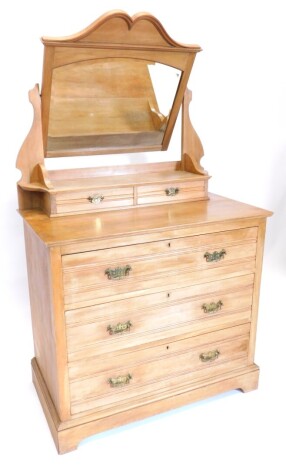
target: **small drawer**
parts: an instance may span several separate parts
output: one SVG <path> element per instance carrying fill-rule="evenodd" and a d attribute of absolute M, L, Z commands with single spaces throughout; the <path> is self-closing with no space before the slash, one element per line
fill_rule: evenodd
<path fill-rule="evenodd" d="M 153 185 L 149 185 L 139 186 L 137 189 L 137 202 L 139 205 L 148 204 L 167 203 L 207 199 L 207 183 L 203 180 L 201 181 L 195 181 L 175 182 Z"/>
<path fill-rule="evenodd" d="M 119 301 L 110 302 L 89 308 L 66 311 L 68 356 L 70 361 L 77 361 L 71 368 L 71 378 L 82 377 L 93 373 L 93 363 L 89 358 L 97 354 L 109 352 L 138 345 L 156 340 L 189 332 L 191 328 L 197 331 L 211 328 L 210 323 L 217 328 L 232 322 L 250 322 L 252 301 L 254 275 L 250 275 L 196 286 L 186 287 L 156 294 L 147 295 Z"/>
<path fill-rule="evenodd" d="M 72 413 L 75 413 L 102 406 L 112 405 L 148 393 L 154 393 L 157 389 L 163 393 L 165 388 L 170 388 L 173 382 L 181 384 L 186 381 L 190 383 L 206 376 L 210 377 L 219 373 L 226 371 L 231 363 L 232 370 L 247 363 L 249 340 L 249 323 L 235 327 L 195 337 L 158 345 L 150 348 L 123 354 L 97 358 L 94 359 L 96 375 L 80 380 L 70 380 L 71 406 Z"/>
<path fill-rule="evenodd" d="M 90 212 L 99 211 L 103 209 L 117 208 L 129 206 L 133 206 L 133 187 L 104 188 L 96 188 L 82 191 L 63 192 L 57 193 L 55 197 L 56 205 L 56 210 L 58 214 L 63 214 L 81 212 Z"/>

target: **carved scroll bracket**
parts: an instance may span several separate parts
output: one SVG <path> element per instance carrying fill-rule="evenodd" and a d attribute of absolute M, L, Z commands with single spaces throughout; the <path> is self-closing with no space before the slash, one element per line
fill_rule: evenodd
<path fill-rule="evenodd" d="M 30 130 L 19 151 L 16 164 L 16 168 L 20 170 L 23 175 L 18 183 L 22 188 L 33 190 L 42 188 L 51 189 L 52 186 L 48 178 L 44 163 L 44 154 L 42 136 L 41 102 L 41 98 L 39 92 L 39 86 L 37 83 L 33 89 L 29 91 L 29 98 L 34 110 L 34 119 Z"/>
<path fill-rule="evenodd" d="M 203 175 L 207 175 L 207 173 L 201 165 L 200 161 L 204 154 L 203 146 L 195 130 L 192 125 L 189 114 L 189 109 L 190 103 L 192 99 L 192 91 L 186 88 L 182 105 L 182 169 L 193 173 Z"/>

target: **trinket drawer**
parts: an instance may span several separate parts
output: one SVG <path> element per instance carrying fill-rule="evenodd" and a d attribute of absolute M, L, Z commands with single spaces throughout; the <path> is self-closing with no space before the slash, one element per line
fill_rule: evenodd
<path fill-rule="evenodd" d="M 254 353 L 259 289 L 265 226 L 266 211 L 211 194 L 209 201 L 188 202 L 155 207 L 133 208 L 120 212 L 108 212 L 52 218 L 37 210 L 20 212 L 24 219 L 28 270 L 36 357 L 32 360 L 34 381 L 58 450 L 62 453 L 74 449 L 82 439 L 94 433 L 179 406 L 224 391 L 237 388 L 247 391 L 257 388 L 259 369 L 254 363 Z"/>

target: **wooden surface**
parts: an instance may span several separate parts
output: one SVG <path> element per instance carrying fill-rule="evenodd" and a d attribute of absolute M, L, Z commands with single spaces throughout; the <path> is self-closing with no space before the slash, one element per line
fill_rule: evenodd
<path fill-rule="evenodd" d="M 187 45 L 178 43 L 171 38 L 157 18 L 148 13 L 144 12 L 138 13 L 132 17 L 121 10 L 114 10 L 104 14 L 89 26 L 82 31 L 71 36 L 60 38 L 43 37 L 42 40 L 45 45 L 51 45 L 64 43 L 79 43 L 78 46 L 81 47 L 86 44 L 100 44 L 103 46 L 110 44 L 114 45 L 117 44 L 121 45 L 125 42 L 128 45 L 144 45 L 152 47 L 161 47 L 159 46 L 182 48 L 183 50 L 187 49 L 198 52 L 202 49 L 196 45 Z"/>
<path fill-rule="evenodd" d="M 37 164 L 44 164 L 44 152 L 42 134 L 41 104 L 41 99 L 39 93 L 39 88 L 37 84 L 33 89 L 29 91 L 29 100 L 33 107 L 33 111 L 34 113 L 32 126 L 19 152 L 17 159 L 16 166 L 22 173 L 19 183 L 25 184 L 33 181 L 32 177 L 34 169 Z"/>
<path fill-rule="evenodd" d="M 75 449 L 80 440 L 93 434 L 234 388 L 248 391 L 257 388 L 259 371 L 254 361 L 259 292 L 266 218 L 271 212 L 214 195 L 208 200 L 207 184 L 209 177 L 200 164 L 204 149 L 189 119 L 190 90 L 185 91 L 198 46 L 185 46 L 172 40 L 157 19 L 145 12 L 131 17 L 121 11 L 114 11 L 102 17 L 82 32 L 66 38 L 44 38 L 45 51 L 41 100 L 36 87 L 30 97 L 35 109 L 34 124 L 19 154 L 17 166 L 23 173 L 18 189 L 20 211 L 24 222 L 35 353 L 32 363 L 33 380 L 59 453 Z M 93 169 L 46 171 L 43 157 L 96 153 L 166 149 L 182 102 L 183 106 L 182 154 L 181 162 Z M 147 67 L 155 61 L 180 70 L 179 86 L 169 114 L 162 115 Z M 91 197 L 102 199 L 102 205 L 92 209 L 89 201 Z M 147 206 L 126 208 L 129 204 Z M 167 196 L 170 189 L 176 196 Z M 90 213 L 73 215 L 81 211 Z"/>
<path fill-rule="evenodd" d="M 256 331 L 258 296 L 265 225 L 265 218 L 269 212 L 213 195 L 209 201 L 152 207 L 152 217 L 146 217 L 146 209 L 104 213 L 91 216 L 68 216 L 63 219 L 54 220 L 33 211 L 23 213 L 26 224 L 42 238 L 41 246 L 54 234 L 56 238 L 47 250 L 55 250 L 52 274 L 52 284 L 58 286 L 54 294 L 56 342 L 58 356 L 54 358 L 56 371 L 62 385 L 54 385 L 59 392 L 67 414 L 59 420 L 46 391 L 39 362 L 33 362 L 34 381 L 59 452 L 65 452 L 74 448 L 82 438 L 139 417 L 147 416 L 232 387 L 250 390 L 257 387 L 258 369 L 253 363 Z M 132 268 L 128 276 L 119 280 L 108 279 L 105 273 L 106 269 L 128 264 Z M 130 321 L 130 329 L 118 335 L 109 333 L 109 326 Z M 212 263 L 206 261 L 205 252 L 226 251 L 221 259 Z M 219 302 L 221 306 L 214 312 L 205 311 L 202 305 Z M 126 384 L 119 387 L 110 387 L 109 380 L 127 380 Z M 199 357 L 217 354 L 213 360 L 204 362 Z M 66 230 L 73 231 L 72 238 L 66 236 Z M 128 224 L 122 227 L 126 213 Z M 121 213 L 121 220 L 115 218 Z"/>
<path fill-rule="evenodd" d="M 115 237 L 121 235 L 147 234 L 151 237 L 153 231 L 157 232 L 190 228 L 198 225 L 202 231 L 202 225 L 213 224 L 220 222 L 240 220 L 250 218 L 263 218 L 269 216 L 271 212 L 215 195 L 210 195 L 210 200 L 179 204 L 137 209 L 133 208 L 129 210 L 90 215 L 81 215 L 64 218 L 52 219 L 45 215 L 40 211 L 19 211 L 24 219 L 47 245 L 64 245 L 79 242 L 96 240 L 109 237 Z M 208 231 L 212 231 L 212 227 L 208 226 Z"/>
<path fill-rule="evenodd" d="M 89 177 L 84 177 L 78 172 L 78 177 L 70 178 L 65 179 L 62 171 L 62 179 L 50 179 L 50 173 L 45 174 L 43 167 L 37 166 L 38 174 L 41 174 L 43 183 L 35 188 L 34 184 L 25 186 L 28 194 L 38 189 L 41 193 L 34 193 L 39 196 L 31 204 L 31 208 L 37 207 L 43 210 L 47 215 L 52 217 L 67 214 L 74 215 L 82 213 L 101 212 L 106 210 L 119 209 L 139 205 L 151 205 L 208 199 L 208 176 L 197 175 L 181 171 L 169 171 L 153 172 L 149 174 L 140 172 L 140 166 L 137 166 L 137 173 L 119 174 L 109 175 L 92 177 L 93 171 Z M 50 183 L 50 188 L 45 187 L 46 177 Z M 172 196 L 168 195 L 171 190 L 176 191 Z M 99 198 L 95 204 L 94 195 Z M 35 205 L 37 200 L 39 206 Z"/>
<path fill-rule="evenodd" d="M 202 330 L 209 328 L 209 320 L 213 320 L 222 327 L 226 323 L 238 321 L 250 321 L 252 301 L 253 281 L 253 274 L 208 283 L 207 288 L 205 284 L 183 287 L 167 291 L 110 302 L 106 302 L 96 306 L 66 311 L 68 352 L 70 359 L 74 360 L 78 357 L 82 357 L 82 348 L 85 348 L 85 357 L 77 367 L 74 363 L 73 371 L 80 370 L 83 375 L 89 373 L 93 360 L 87 361 L 87 357 L 124 349 L 127 341 L 130 348 L 146 342 L 144 336 L 148 335 L 148 341 L 154 337 L 160 339 L 185 333 Z M 128 321 L 132 322 L 129 330 L 123 333 L 109 335 L 108 326 Z M 222 301 L 222 306 L 217 312 L 205 312 L 201 307 L 206 303 Z"/>
<path fill-rule="evenodd" d="M 115 176 L 123 176 L 132 175 L 136 178 L 139 174 L 141 178 L 144 178 L 143 173 L 145 176 L 145 182 L 153 178 L 153 173 L 159 173 L 161 174 L 167 172 L 171 174 L 180 170 L 181 161 L 174 161 L 170 162 L 144 163 L 137 163 L 123 165 L 105 166 L 89 168 L 79 168 L 56 170 L 48 170 L 48 176 L 53 182 L 55 186 L 57 181 L 64 181 L 68 184 L 67 180 L 72 180 L 76 181 L 80 184 L 78 180 L 82 179 L 91 181 L 95 178 Z M 106 179 L 102 178 L 102 183 Z M 193 175 L 187 174 L 191 177 Z"/>
<path fill-rule="evenodd" d="M 151 150 L 155 147 L 163 150 L 167 149 L 196 54 L 201 50 L 199 46 L 189 46 L 180 44 L 171 39 L 157 19 L 146 13 L 138 14 L 132 17 L 121 11 L 114 11 L 104 15 L 82 32 L 66 38 L 43 38 L 45 49 L 42 95 L 43 134 L 45 156 L 62 156 L 72 154 L 76 151 L 80 155 L 88 154 L 91 150 L 95 153 L 105 153 L 108 148 L 111 152 L 122 151 Z M 159 108 L 148 70 L 148 64 L 156 62 L 178 68 L 182 73 L 169 116 L 162 114 Z"/>
<path fill-rule="evenodd" d="M 111 302 L 112 301 L 148 294 L 152 294 L 167 289 L 171 282 L 174 289 L 180 288 L 184 285 L 195 285 L 237 276 L 251 274 L 255 268 L 255 255 L 249 259 L 245 258 L 240 262 L 232 263 L 212 269 L 202 269 L 194 270 L 188 269 L 175 271 L 168 283 L 168 273 L 162 276 L 135 280 L 130 283 L 121 283 L 117 286 L 113 283 L 103 285 L 99 284 L 85 287 L 82 284 L 71 290 L 65 289 L 65 304 L 67 309 L 81 308 L 99 304 L 106 301 L 107 296 Z"/>
<path fill-rule="evenodd" d="M 265 235 L 266 225 L 266 221 L 262 220 L 258 227 L 257 255 L 256 256 L 256 271 L 254 288 L 253 293 L 252 317 L 251 328 L 251 338 L 249 350 L 249 364 L 254 362 L 255 351 L 256 337 L 258 316 L 259 298 L 262 268 Z"/>
<path fill-rule="evenodd" d="M 146 294 L 152 291 L 156 292 L 168 288 L 171 278 L 172 288 L 179 288 L 186 284 L 191 285 L 235 275 L 236 272 L 242 272 L 246 274 L 254 268 L 256 247 L 255 229 L 248 229 L 228 231 L 224 235 L 220 233 L 212 234 L 213 237 L 205 235 L 145 244 L 137 244 L 133 246 L 116 248 L 65 256 L 63 258 L 63 274 L 65 302 L 68 309 L 92 305 L 108 301 Z M 106 269 L 129 265 L 132 269 L 127 277 L 117 281 L 108 280 L 105 274 Z M 226 257 L 215 263 L 207 263 L 203 254 L 209 251 L 221 250 L 226 249 Z M 134 254 L 137 248 L 137 255 Z"/>
<path fill-rule="evenodd" d="M 116 403 L 128 402 L 136 400 L 137 404 L 143 397 L 148 400 L 148 395 L 158 393 L 162 395 L 166 390 L 169 394 L 173 387 L 207 377 L 210 379 L 219 373 L 229 370 L 229 362 L 232 361 L 231 369 L 235 370 L 235 361 L 240 359 L 238 367 L 246 365 L 249 340 L 249 324 L 233 328 L 174 342 L 170 341 L 167 345 L 150 348 L 144 351 L 132 353 L 123 356 L 109 357 L 105 362 L 102 357 L 102 368 L 95 362 L 94 374 L 84 379 L 79 377 L 70 382 L 71 398 L 71 410 L 72 414 L 91 410 L 102 409 Z M 112 388 L 108 382 L 108 378 L 124 376 L 129 373 L 132 377 L 127 385 L 117 388 Z M 213 362 L 203 363 L 200 359 L 200 354 L 206 354 L 210 351 L 219 351 L 219 356 Z"/>
<path fill-rule="evenodd" d="M 204 154 L 203 146 L 195 130 L 192 125 L 190 118 L 189 109 L 192 98 L 192 93 L 187 87 L 186 89 L 182 105 L 182 167 L 185 171 L 192 172 L 196 174 L 206 174 L 206 172 L 201 165 L 200 161 Z"/>
<path fill-rule="evenodd" d="M 80 177 L 72 179 L 71 178 L 67 179 L 65 178 L 53 180 L 53 188 L 58 193 L 62 193 L 66 191 L 83 191 L 87 189 L 91 190 L 92 189 L 109 187 L 110 188 L 118 188 L 138 186 L 147 186 L 157 184 L 161 184 L 165 190 L 171 184 L 188 182 L 193 183 L 205 181 L 209 178 L 182 171 L 166 171 L 146 173 L 141 173 L 141 165 L 137 167 L 137 174 L 110 175 L 98 176 L 84 178 Z M 60 197 L 64 197 L 62 194 Z"/>
<path fill-rule="evenodd" d="M 67 381 L 67 356 L 64 329 L 64 312 L 62 303 L 63 299 L 61 284 L 61 272 L 58 265 L 60 259 L 60 255 L 58 249 L 54 248 L 50 251 L 27 225 L 25 225 L 25 238 L 27 262 L 31 308 L 33 331 L 35 355 L 55 406 L 61 419 L 67 419 L 69 416 L 69 389 Z"/>
<path fill-rule="evenodd" d="M 150 396 L 149 402 L 137 407 L 133 407 L 102 418 L 99 413 L 95 416 L 90 415 L 89 421 L 84 421 L 79 418 L 76 423 L 73 421 L 61 422 L 59 419 L 46 387 L 35 359 L 32 361 L 33 381 L 44 411 L 56 446 L 59 453 L 62 454 L 76 449 L 81 440 L 94 434 L 138 420 L 163 412 L 234 389 L 240 389 L 246 392 L 256 389 L 258 385 L 259 371 L 258 367 L 255 365 L 239 368 L 235 371 L 225 373 L 211 379 L 202 380 L 185 389 L 183 387 L 179 388 L 171 395 L 162 397 L 159 401 Z"/>
<path fill-rule="evenodd" d="M 45 48 L 41 96 L 37 86 L 30 93 L 30 99 L 34 107 L 34 123 L 19 153 L 17 164 L 23 175 L 18 190 L 20 210 L 40 208 L 47 214 L 52 216 L 92 211 L 90 205 L 79 201 L 63 204 L 57 209 L 57 202 L 53 195 L 55 191 L 44 165 L 44 157 L 82 155 L 163 150 L 167 149 L 183 98 L 196 53 L 201 50 L 199 46 L 179 44 L 170 38 L 159 21 L 148 13 L 140 13 L 132 17 L 121 11 L 117 10 L 104 15 L 82 32 L 66 38 L 43 38 Z M 161 78 L 170 95 L 170 111 L 161 112 L 157 98 L 158 88 L 149 69 L 158 63 L 161 68 L 177 71 L 179 87 L 166 85 L 165 77 Z M 188 112 L 184 106 L 184 120 L 182 166 L 189 173 L 206 174 L 196 165 L 190 166 L 183 154 L 191 141 L 195 160 L 198 160 L 198 138 L 189 121 Z M 207 183 L 184 189 L 173 202 L 181 200 L 199 200 L 207 198 Z M 167 198 L 156 191 L 146 192 L 138 197 L 134 189 L 133 205 L 150 205 L 168 202 Z M 124 199 L 122 204 L 118 201 L 103 204 L 101 209 L 122 208 L 130 205 L 130 200 Z M 162 178 L 157 184 L 165 184 Z M 86 183 L 81 180 L 83 190 Z M 189 141 L 185 146 L 186 134 Z M 182 165 L 177 163 L 176 170 Z"/>

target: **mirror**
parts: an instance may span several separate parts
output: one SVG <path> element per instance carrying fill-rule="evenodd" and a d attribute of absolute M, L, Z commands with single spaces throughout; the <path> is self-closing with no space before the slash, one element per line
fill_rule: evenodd
<path fill-rule="evenodd" d="M 83 155 L 85 148 L 88 153 L 109 153 L 121 151 L 160 150 L 165 131 L 181 77 L 181 71 L 173 67 L 145 60 L 124 58 L 85 60 L 58 67 L 53 69 L 50 106 L 48 125 L 48 134 L 47 149 L 48 153 L 68 153 L 76 151 Z"/>

